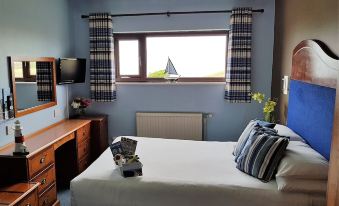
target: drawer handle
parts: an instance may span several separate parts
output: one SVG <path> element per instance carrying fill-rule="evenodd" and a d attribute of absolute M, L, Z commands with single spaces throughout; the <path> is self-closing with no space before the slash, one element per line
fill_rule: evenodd
<path fill-rule="evenodd" d="M 46 184 L 47 181 L 46 178 L 43 178 L 41 182 L 41 186 L 42 185 Z"/>
<path fill-rule="evenodd" d="M 41 158 L 40 161 L 41 164 L 45 162 L 45 156 Z"/>
<path fill-rule="evenodd" d="M 26 206 L 33 206 L 29 203 L 27 203 Z"/>

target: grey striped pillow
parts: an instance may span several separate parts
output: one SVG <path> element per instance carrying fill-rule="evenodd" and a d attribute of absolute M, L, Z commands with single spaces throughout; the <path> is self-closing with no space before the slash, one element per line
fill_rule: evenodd
<path fill-rule="evenodd" d="M 255 120 L 251 120 L 246 127 L 239 138 L 235 148 L 234 147 L 233 155 L 237 158 L 240 154 L 244 147 L 250 134 L 250 133 L 257 123 Z"/>
<path fill-rule="evenodd" d="M 242 149 L 238 155 L 233 155 L 235 156 L 234 160 L 236 161 L 234 162 L 238 162 L 240 155 L 244 153 L 244 150 L 248 149 L 253 140 L 253 138 L 255 138 L 260 134 L 264 134 L 264 133 L 268 134 L 277 135 L 277 131 L 274 129 L 266 127 L 260 126 L 259 124 L 255 124 L 251 129 L 246 140 L 243 144 Z"/>
<path fill-rule="evenodd" d="M 276 125 L 273 123 L 271 123 L 259 120 L 251 120 L 246 127 L 239 138 L 233 152 L 234 157 L 235 155 L 235 160 L 237 163 L 237 159 L 238 157 L 241 153 L 249 137 L 252 130 L 257 126 L 268 128 L 272 128 Z"/>
<path fill-rule="evenodd" d="M 280 136 L 272 134 L 262 133 L 256 133 L 249 138 L 248 141 L 238 159 L 237 164 L 237 168 L 242 171 L 265 182 L 270 181 L 274 175 L 277 167 L 280 161 L 283 156 L 289 141 L 287 137 Z"/>

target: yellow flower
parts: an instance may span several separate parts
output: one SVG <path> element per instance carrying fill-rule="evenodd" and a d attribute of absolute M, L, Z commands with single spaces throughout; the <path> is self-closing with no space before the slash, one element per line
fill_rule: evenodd
<path fill-rule="evenodd" d="M 252 94 L 252 99 L 260 103 L 263 103 L 264 101 L 263 112 L 265 121 L 271 122 L 269 121 L 274 121 L 273 117 L 271 113 L 275 111 L 275 107 L 276 107 L 277 103 L 276 101 L 269 98 L 265 99 L 265 95 L 263 93 L 257 92 Z"/>
<path fill-rule="evenodd" d="M 252 96 L 253 100 L 258 101 L 260 103 L 262 103 L 264 101 L 265 97 L 266 96 L 262 93 L 258 92 L 256 94 L 255 92 Z"/>
<path fill-rule="evenodd" d="M 263 108 L 263 112 L 266 113 L 270 113 L 274 111 L 275 110 L 275 106 L 278 104 L 276 102 L 272 100 L 268 100 L 265 104 Z"/>

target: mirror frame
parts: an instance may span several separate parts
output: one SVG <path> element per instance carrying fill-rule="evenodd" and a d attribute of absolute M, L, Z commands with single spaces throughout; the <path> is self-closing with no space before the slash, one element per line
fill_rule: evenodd
<path fill-rule="evenodd" d="M 13 95 L 13 102 L 15 118 L 21 117 L 29 114 L 49 108 L 57 105 L 56 84 L 56 62 L 55 58 L 51 57 L 40 57 L 36 58 L 18 57 L 10 57 L 9 55 L 8 60 L 10 85 L 11 91 Z M 18 62 L 19 61 L 40 62 L 51 62 L 52 64 L 53 86 L 52 85 L 53 91 L 53 99 L 51 102 L 44 104 L 36 106 L 22 110 L 18 110 L 17 107 L 16 87 L 15 85 L 14 66 L 14 62 Z"/>

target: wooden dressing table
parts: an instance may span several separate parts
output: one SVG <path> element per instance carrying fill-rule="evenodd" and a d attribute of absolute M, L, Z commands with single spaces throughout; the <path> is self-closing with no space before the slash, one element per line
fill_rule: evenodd
<path fill-rule="evenodd" d="M 22 206 L 29 206 L 38 205 L 38 194 L 37 189 L 39 185 L 39 183 L 19 183 L 9 186 L 0 188 L 0 206 L 13 206 L 17 205 Z"/>
<path fill-rule="evenodd" d="M 58 177 L 66 177 L 64 181 L 69 182 L 76 175 L 80 173 L 88 167 L 92 160 L 90 155 L 91 151 L 90 147 L 91 143 L 91 120 L 81 119 L 74 119 L 63 121 L 50 126 L 26 137 L 26 143 L 29 153 L 27 156 L 17 156 L 13 155 L 14 148 L 14 144 L 10 144 L 0 149 L 0 184 L 5 185 L 1 188 L 9 188 L 6 185 L 14 185 L 20 182 L 25 182 L 32 183 L 36 182 L 40 183 L 37 187 L 38 200 L 36 205 L 43 206 L 59 205 L 57 198 L 57 183 Z M 0 199 L 2 198 L 0 194 Z"/>

